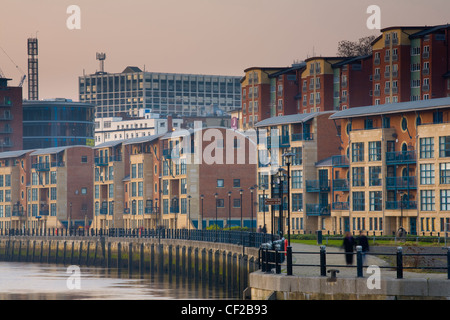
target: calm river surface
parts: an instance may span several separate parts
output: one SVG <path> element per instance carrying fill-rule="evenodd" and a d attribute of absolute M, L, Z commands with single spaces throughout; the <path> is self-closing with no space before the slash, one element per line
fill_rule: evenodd
<path fill-rule="evenodd" d="M 126 273 L 119 274 L 114 270 L 109 272 L 105 269 L 83 267 L 79 268 L 79 282 L 76 281 L 76 273 L 72 273 L 67 267 L 32 263 L 8 262 L 0 262 L 0 300 L 71 300 L 80 299 L 101 300 L 105 299 L 110 300 L 133 300 L 154 299 L 163 300 L 186 299 L 234 299 L 238 298 L 237 294 L 226 292 L 223 287 L 205 284 L 197 284 L 183 278 L 177 278 L 173 276 L 169 279 L 166 274 L 163 279 L 157 275 L 153 277 L 146 275 L 142 278 L 137 275 L 130 276 Z"/>

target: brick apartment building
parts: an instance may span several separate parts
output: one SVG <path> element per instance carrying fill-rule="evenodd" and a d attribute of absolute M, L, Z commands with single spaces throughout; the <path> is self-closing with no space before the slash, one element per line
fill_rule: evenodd
<path fill-rule="evenodd" d="M 377 234 L 391 234 L 402 227 L 409 233 L 429 235 L 449 231 L 450 213 L 449 168 L 450 131 L 446 123 L 450 118 L 450 98 L 435 99 L 357 108 L 345 110 L 332 115 L 332 119 L 342 121 L 341 131 L 342 147 L 341 155 L 332 158 L 333 170 L 332 176 L 333 182 L 331 191 L 333 202 L 330 225 L 326 229 L 333 232 L 364 230 Z"/>
<path fill-rule="evenodd" d="M 23 142 L 23 128 L 22 121 L 23 117 L 22 96 L 22 87 L 12 87 L 7 84 L 12 79 L 0 78 L 0 152 L 3 152 L 15 150 L 22 150 Z"/>
<path fill-rule="evenodd" d="M 215 128 L 197 129 L 186 131 L 170 133 L 161 138 L 163 151 L 163 156 L 161 160 L 162 169 L 161 186 L 161 210 L 162 224 L 169 228 L 196 228 L 203 229 L 216 224 L 220 227 L 237 226 L 256 227 L 256 212 L 255 207 L 251 207 L 253 191 L 253 205 L 256 200 L 256 192 L 253 188 L 256 184 L 256 146 L 254 141 L 240 132 L 220 127 Z"/>
<path fill-rule="evenodd" d="M 292 233 L 306 232 L 318 230 L 320 219 L 324 214 L 329 215 L 329 209 L 326 213 L 322 209 L 327 208 L 331 201 L 328 194 L 322 192 L 328 190 L 328 184 L 329 176 L 319 174 L 316 168 L 317 163 L 324 161 L 334 155 L 339 153 L 339 138 L 336 133 L 336 126 L 329 118 L 334 112 L 321 112 L 274 117 L 255 124 L 258 131 L 258 166 L 257 170 L 258 178 L 258 225 L 266 225 L 268 232 L 277 232 L 282 229 L 287 233 L 288 219 L 287 193 L 289 189 L 290 199 L 290 228 Z M 280 189 L 276 176 L 278 168 L 287 169 L 287 160 L 282 156 L 289 152 L 293 154 L 290 164 L 290 185 L 288 189 L 287 178 L 283 181 L 283 200 L 284 206 L 283 215 L 284 219 L 280 222 L 279 206 L 265 207 L 263 198 L 280 198 Z"/>

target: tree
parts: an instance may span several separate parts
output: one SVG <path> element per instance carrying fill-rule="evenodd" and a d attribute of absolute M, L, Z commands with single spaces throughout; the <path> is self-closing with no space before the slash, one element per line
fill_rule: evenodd
<path fill-rule="evenodd" d="M 369 36 L 358 39 L 358 41 L 353 41 L 343 40 L 338 43 L 338 51 L 337 56 L 342 57 L 348 57 L 357 56 L 368 55 L 372 53 L 372 47 L 371 43 L 375 40 L 375 36 Z"/>

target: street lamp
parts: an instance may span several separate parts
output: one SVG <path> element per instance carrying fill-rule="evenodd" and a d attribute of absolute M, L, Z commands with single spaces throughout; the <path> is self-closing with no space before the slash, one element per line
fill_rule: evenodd
<path fill-rule="evenodd" d="M 284 231 L 283 219 L 284 201 L 283 194 L 284 188 L 285 174 L 286 170 L 282 168 L 279 168 L 277 173 L 278 179 L 279 188 L 281 203 L 279 211 L 279 228 L 280 236 L 283 237 Z"/>
<path fill-rule="evenodd" d="M 244 190 L 240 189 L 240 217 L 241 237 L 241 242 L 243 245 L 243 191 Z"/>
<path fill-rule="evenodd" d="M 188 197 L 188 239 L 190 239 L 190 207 L 191 197 L 192 199 L 191 195 L 188 195 L 187 199 Z"/>
<path fill-rule="evenodd" d="M 215 226 L 215 242 L 217 242 L 217 235 L 218 213 L 218 208 L 217 204 L 218 198 L 218 193 L 216 193 L 214 194 L 215 198 L 216 206 L 215 205 L 216 209 Z"/>
<path fill-rule="evenodd" d="M 287 197 L 288 203 L 287 201 L 288 209 L 288 244 L 290 247 L 290 232 L 291 234 L 290 225 L 291 221 L 290 212 L 290 167 L 292 159 L 295 155 L 294 153 L 290 152 L 283 154 L 283 156 L 282 156 L 285 160 L 285 162 L 287 166 L 287 182 L 288 188 Z"/>
<path fill-rule="evenodd" d="M 253 194 L 254 188 L 253 186 L 249 188 L 251 195 L 251 231 L 253 231 Z"/>
<path fill-rule="evenodd" d="M 203 194 L 200 196 L 201 200 L 201 217 L 200 226 L 200 230 L 202 230 L 201 235 L 202 233 L 202 242 L 203 240 L 203 208 L 204 196 Z"/>
<path fill-rule="evenodd" d="M 229 242 L 231 242 L 231 197 L 232 193 L 230 190 L 228 193 L 228 201 L 229 199 L 228 203 L 229 211 L 228 228 Z"/>

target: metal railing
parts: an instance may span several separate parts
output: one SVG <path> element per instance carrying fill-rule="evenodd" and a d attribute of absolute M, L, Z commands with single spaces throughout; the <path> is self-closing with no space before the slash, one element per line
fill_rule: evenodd
<path fill-rule="evenodd" d="M 276 274 L 281 274 L 281 265 L 285 259 L 286 272 L 288 276 L 293 275 L 293 267 L 315 267 L 319 268 L 319 274 L 324 277 L 327 276 L 327 269 L 334 268 L 351 268 L 356 269 L 356 277 L 363 278 L 363 269 L 369 267 L 364 264 L 364 255 L 382 256 L 386 257 L 395 256 L 395 265 L 381 266 L 377 266 L 380 268 L 395 269 L 397 279 L 403 279 L 404 274 L 404 270 L 414 269 L 427 270 L 446 270 L 447 277 L 450 281 L 450 247 L 445 248 L 447 251 L 441 254 L 435 253 L 404 253 L 402 247 L 398 247 L 395 253 L 389 252 L 363 253 L 361 245 L 356 247 L 356 252 L 349 253 L 347 254 L 356 255 L 356 265 L 337 265 L 327 264 L 327 255 L 342 255 L 342 252 L 326 252 L 326 246 L 323 245 L 318 252 L 293 252 L 291 247 L 286 247 L 286 250 L 271 250 L 260 248 L 259 255 L 259 264 L 261 271 L 271 273 L 274 266 Z M 446 257 L 446 266 L 407 266 L 404 262 L 404 258 L 411 257 L 426 257 L 424 256 L 441 257 Z M 293 263 L 293 255 L 297 254 L 308 255 L 319 255 L 319 264 L 299 264 Z M 286 259 L 281 256 L 285 255 Z"/>
<path fill-rule="evenodd" d="M 65 237 L 99 237 L 103 236 L 115 238 L 141 238 L 172 239 L 211 242 L 232 244 L 258 248 L 264 243 L 271 241 L 278 240 L 280 236 L 267 233 L 260 233 L 244 231 L 226 230 L 168 229 L 162 228 L 154 229 L 136 228 L 132 229 L 122 228 L 96 229 L 72 228 L 73 229 L 61 228 L 33 228 L 31 229 L 0 229 L 0 236 L 26 236 Z"/>

